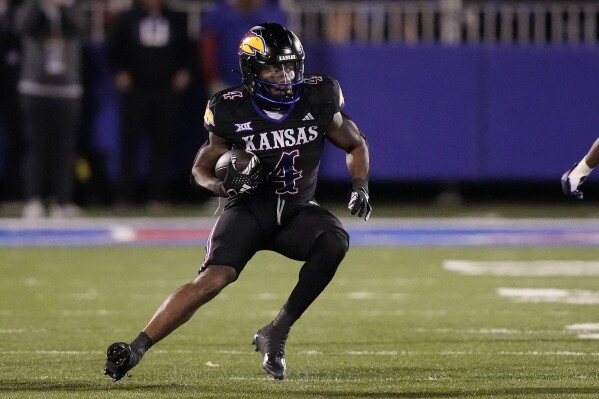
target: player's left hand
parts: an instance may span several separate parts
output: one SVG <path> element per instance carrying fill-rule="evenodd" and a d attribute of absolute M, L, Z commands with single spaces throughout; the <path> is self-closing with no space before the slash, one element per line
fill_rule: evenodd
<path fill-rule="evenodd" d="M 565 195 L 581 200 L 583 199 L 583 192 L 578 189 L 581 184 L 585 181 L 587 176 L 578 177 L 572 176 L 572 172 L 578 164 L 577 162 L 576 164 L 562 175 L 561 180 L 562 190 Z"/>
<path fill-rule="evenodd" d="M 369 219 L 372 209 L 369 199 L 368 186 L 359 182 L 353 182 L 348 205 L 349 210 L 352 215 L 358 215 L 359 217 L 363 217 L 366 222 Z"/>
<path fill-rule="evenodd" d="M 261 178 L 262 165 L 258 164 L 252 169 L 247 171 L 241 172 L 236 169 L 235 158 L 232 158 L 230 163 L 228 164 L 226 176 L 223 182 L 217 184 L 217 185 L 222 185 L 222 191 L 227 194 L 222 196 L 226 196 L 232 198 L 240 194 L 246 193 L 254 189 L 259 185 Z"/>

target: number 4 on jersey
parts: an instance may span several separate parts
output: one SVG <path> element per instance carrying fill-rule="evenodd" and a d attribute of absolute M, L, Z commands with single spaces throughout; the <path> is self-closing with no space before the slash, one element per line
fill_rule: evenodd
<path fill-rule="evenodd" d="M 276 190 L 276 194 L 296 194 L 298 190 L 294 182 L 302 176 L 302 171 L 297 171 L 294 166 L 295 160 L 299 155 L 299 150 L 296 149 L 288 153 L 286 152 L 282 154 L 275 168 L 268 176 L 268 180 L 274 183 L 278 183 L 282 185 L 282 187 Z"/>

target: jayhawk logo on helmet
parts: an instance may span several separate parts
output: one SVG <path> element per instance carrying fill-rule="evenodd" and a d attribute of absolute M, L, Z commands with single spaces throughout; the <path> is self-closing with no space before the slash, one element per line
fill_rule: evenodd
<path fill-rule="evenodd" d="M 256 53 L 265 54 L 266 52 L 264 39 L 253 32 L 250 31 L 243 37 L 240 43 L 239 48 L 238 54 L 256 55 Z"/>

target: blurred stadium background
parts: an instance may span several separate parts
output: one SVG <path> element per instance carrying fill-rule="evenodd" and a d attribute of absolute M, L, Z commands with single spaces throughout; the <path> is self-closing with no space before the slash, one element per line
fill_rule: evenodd
<path fill-rule="evenodd" d="M 169 292 L 195 275 L 204 255 L 203 246 L 214 220 L 215 203 L 191 190 L 187 180 L 195 152 L 207 136 L 201 123 L 207 96 L 199 75 L 181 102 L 171 174 L 170 197 L 173 207 L 150 218 L 144 208 L 122 212 L 112 207 L 118 164 L 118 101 L 102 45 L 109 16 L 130 5 L 130 0 L 79 0 L 87 5 L 86 80 L 85 112 L 77 169 L 77 201 L 91 218 L 32 221 L 17 219 L 20 209 L 4 205 L 0 211 L 0 398 L 250 398 L 274 396 L 281 398 L 598 398 L 599 321 L 597 317 L 599 270 L 599 186 L 594 175 L 585 186 L 585 201 L 570 201 L 561 194 L 560 175 L 581 157 L 599 134 L 599 2 L 593 1 L 426 0 L 422 1 L 283 0 L 279 2 L 307 50 L 306 70 L 330 73 L 340 81 L 346 100 L 346 109 L 368 136 L 371 149 L 371 189 L 374 211 L 369 223 L 348 216 L 343 195 L 349 186 L 342 154 L 330 148 L 321 166 L 320 199 L 342 218 L 352 237 L 352 248 L 330 286 L 297 325 L 287 348 L 289 379 L 278 384 L 264 376 L 250 342 L 254 329 L 276 313 L 294 283 L 300 265 L 270 252 L 258 254 L 239 282 L 201 310 L 197 317 L 154 349 L 128 380 L 114 385 L 101 372 L 109 342 L 132 339 Z M 204 16 L 215 1 L 176 0 L 171 4 L 188 16 L 189 38 L 197 41 Z M 11 178 L 0 167 L 0 194 Z M 4 137 L 0 133 L 0 160 L 6 156 Z M 146 160 L 139 159 L 140 182 Z"/>
<path fill-rule="evenodd" d="M 371 182 L 374 201 L 438 201 L 442 204 L 456 204 L 472 201 L 562 201 L 558 177 L 584 154 L 597 135 L 599 94 L 599 4 L 595 1 L 518 1 L 430 0 L 349 1 L 282 0 L 278 3 L 288 16 L 290 28 L 298 34 L 307 49 L 306 70 L 329 73 L 340 81 L 346 100 L 346 110 L 366 133 L 371 147 Z M 118 167 L 118 99 L 103 50 L 105 29 L 111 15 L 130 6 L 130 0 L 80 0 L 86 2 L 89 32 L 85 50 L 86 72 L 85 113 L 80 135 L 77 202 L 85 207 L 110 205 Z M 195 152 L 207 136 L 201 122 L 207 94 L 199 73 L 180 104 L 178 125 L 172 135 L 177 147 L 172 157 L 170 200 L 175 204 L 196 203 L 200 200 L 188 185 L 188 174 Z M 338 197 L 339 190 L 348 186 L 343 154 L 328 150 L 322 165 L 319 194 L 322 199 Z M 187 15 L 190 40 L 197 40 L 204 15 L 216 1 L 176 0 L 171 5 Z M 587 183 L 587 199 L 597 198 L 599 190 Z M 5 185 L 10 178 L 0 168 L 0 184 Z M 0 158 L 6 156 L 3 138 L 0 134 Z M 139 174 L 144 177 L 144 158 L 139 160 Z"/>

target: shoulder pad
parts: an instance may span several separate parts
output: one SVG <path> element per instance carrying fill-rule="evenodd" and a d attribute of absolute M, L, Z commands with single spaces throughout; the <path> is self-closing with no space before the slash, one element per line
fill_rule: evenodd
<path fill-rule="evenodd" d="M 326 74 L 306 74 L 304 80 L 304 84 L 323 86 L 331 85 L 334 80 L 330 75 Z"/>
<path fill-rule="evenodd" d="M 215 94 L 208 102 L 204 116 L 204 125 L 207 130 L 212 130 L 211 128 L 215 126 L 215 115 L 217 114 L 216 110 L 218 107 L 219 113 L 228 114 L 229 110 L 240 102 L 246 94 L 245 88 L 241 85 L 236 87 L 229 88 Z"/>
<path fill-rule="evenodd" d="M 333 98 L 334 106 L 340 111 L 344 106 L 344 97 L 338 81 L 329 75 L 327 74 L 310 74 L 305 76 L 304 83 L 308 88 L 317 90 L 322 93 L 322 92 L 327 93 L 322 97 L 327 98 Z"/>
<path fill-rule="evenodd" d="M 243 86 L 238 86 L 234 87 L 231 87 L 216 93 L 210 100 L 210 106 L 214 106 L 222 101 L 228 102 L 238 100 L 243 98 L 246 90 Z"/>

